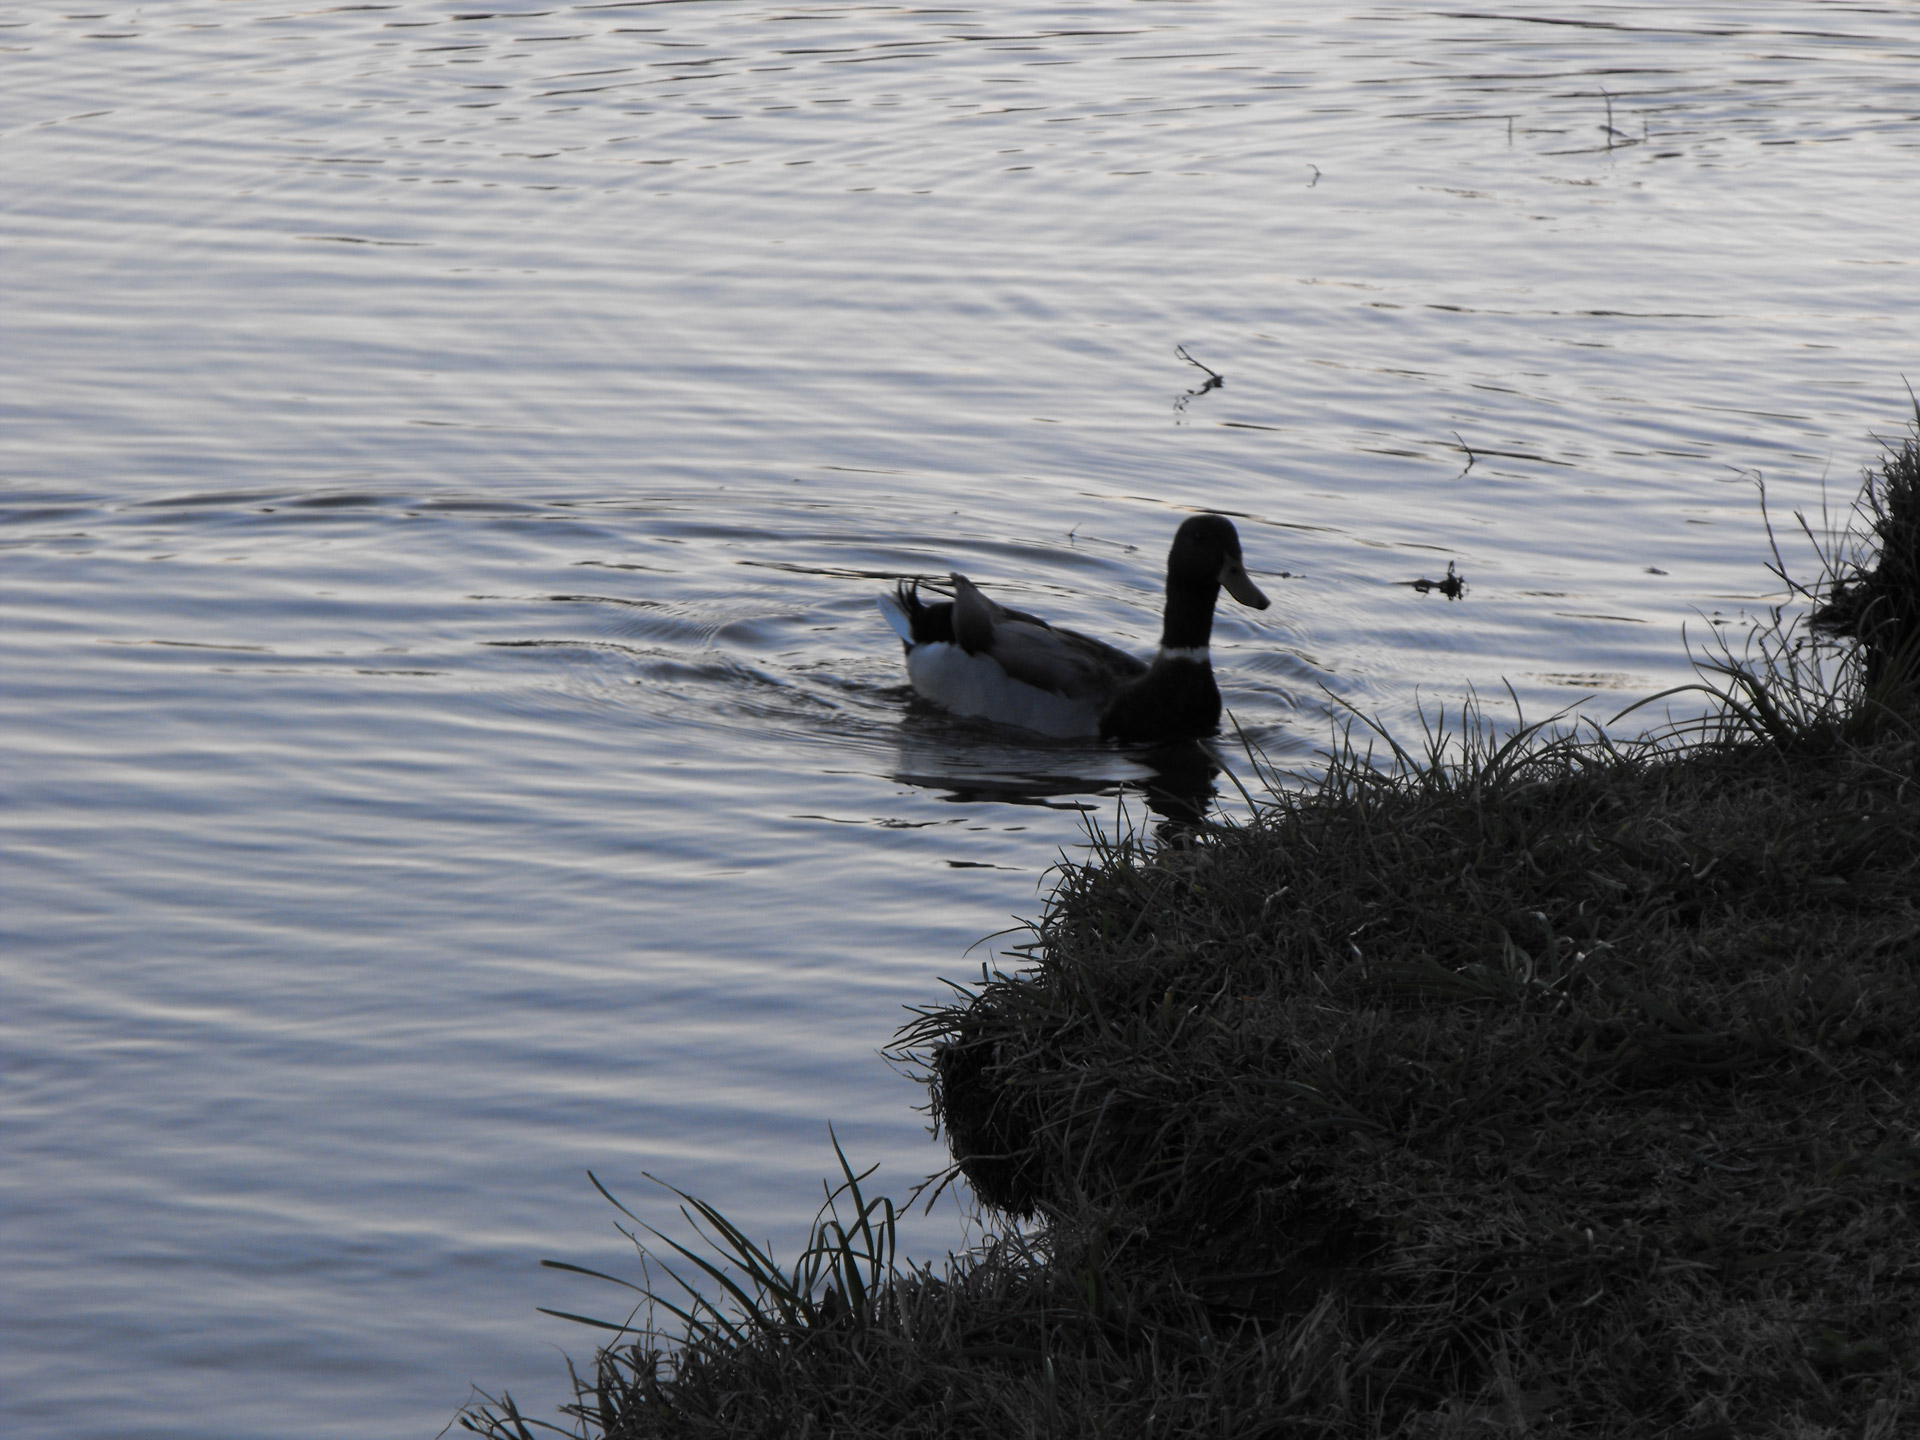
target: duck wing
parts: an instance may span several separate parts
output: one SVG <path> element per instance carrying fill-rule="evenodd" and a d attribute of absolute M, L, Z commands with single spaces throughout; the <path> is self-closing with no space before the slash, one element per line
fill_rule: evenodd
<path fill-rule="evenodd" d="M 966 577 L 956 573 L 950 576 L 954 593 L 952 626 L 955 640 L 968 654 L 989 656 L 1012 679 L 1074 700 L 1104 697 L 1147 672 L 1147 663 L 1094 638 L 1052 626 L 1035 616 L 1004 607 L 989 599 Z"/>

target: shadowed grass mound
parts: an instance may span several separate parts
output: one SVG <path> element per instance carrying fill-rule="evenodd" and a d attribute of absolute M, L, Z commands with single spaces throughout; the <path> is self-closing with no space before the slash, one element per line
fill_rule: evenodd
<path fill-rule="evenodd" d="M 1009 1210 L 1105 1227 L 1110 1264 L 1172 1274 L 1213 1315 L 1283 1325 L 1320 1301 L 1340 1306 L 1355 1346 L 1371 1339 L 1407 1367 L 1376 1399 L 1385 1431 L 1449 1396 L 1484 1412 L 1506 1393 L 1565 1433 L 1643 1435 L 1681 1424 L 1734 1423 L 1732 1434 L 1792 1434 L 1791 1419 L 1831 1426 L 1898 1402 L 1920 1349 L 1920 1234 L 1909 1211 L 1920 1187 L 1920 794 L 1911 739 L 1806 758 L 1751 744 L 1670 757 L 1527 735 L 1498 745 L 1483 737 L 1465 762 L 1384 777 L 1345 751 L 1317 790 L 1276 794 L 1254 823 L 1181 851 L 1120 844 L 1063 875 L 1025 975 L 995 978 L 922 1022 L 948 1135 L 983 1200 Z M 1357 1416 L 1325 1414 L 1335 1433 L 1374 1433 Z"/>
<path fill-rule="evenodd" d="M 798 1260 L 784 1270 L 710 1207 L 681 1197 L 708 1250 L 653 1236 L 636 1242 L 705 1278 L 633 1286 L 648 1320 L 620 1325 L 565 1413 L 579 1436 L 1168 1437 L 1895 1437 L 1920 1431 L 1920 743 L 1913 658 L 1920 610 L 1920 448 L 1908 440 L 1870 478 L 1861 504 L 1878 543 L 1830 553 L 1816 617 L 1828 641 L 1783 626 L 1701 662 L 1710 718 L 1632 747 L 1534 727 L 1503 737 L 1471 709 L 1418 756 L 1340 746 L 1311 783 L 1268 774 L 1250 820 L 1162 845 L 1122 838 L 1064 869 L 1018 974 L 985 974 L 902 1033 L 903 1051 L 923 1065 L 957 1161 L 985 1204 L 1027 1219 L 937 1270 L 895 1263 L 892 1210 L 847 1165 Z M 505 1397 L 469 1409 L 469 1429 L 526 1440 L 538 1429 Z"/>

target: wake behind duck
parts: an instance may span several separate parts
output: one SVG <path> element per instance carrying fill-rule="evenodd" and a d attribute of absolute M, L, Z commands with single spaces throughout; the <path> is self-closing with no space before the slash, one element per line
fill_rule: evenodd
<path fill-rule="evenodd" d="M 1169 551 L 1162 635 L 1158 652 L 1150 663 L 1095 639 L 992 602 L 962 574 L 950 575 L 953 600 L 932 604 L 920 600 L 917 582 L 905 582 L 877 599 L 880 609 L 905 646 L 909 676 L 916 693 L 958 715 L 982 718 L 1055 737 L 1093 737 L 1135 742 L 1197 738 L 1217 731 L 1222 704 L 1210 665 L 1209 643 L 1215 606 L 1222 586 L 1237 602 L 1262 610 L 1270 603 L 1245 572 L 1238 532 L 1225 517 L 1201 514 L 1182 523 Z"/>

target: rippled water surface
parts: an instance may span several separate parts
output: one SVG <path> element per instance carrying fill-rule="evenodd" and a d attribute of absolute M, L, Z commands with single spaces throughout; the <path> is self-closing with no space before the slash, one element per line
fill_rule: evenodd
<path fill-rule="evenodd" d="M 652 1170 L 790 1247 L 832 1162 L 827 1125 L 898 1194 L 938 1164 L 911 1084 L 878 1058 L 904 1014 L 986 955 L 968 945 L 1039 907 L 1046 869 L 1140 767 L 1099 747 L 1028 744 L 917 710 L 872 597 L 890 575 L 963 569 L 1007 599 L 1142 650 L 1153 644 L 1165 542 L 1190 509 L 1234 512 L 1271 612 L 1223 611 L 1215 653 L 1229 707 L 1283 761 L 1310 766 L 1335 694 L 1392 722 L 1508 680 L 1532 714 L 1583 700 L 1597 717 L 1689 677 L 1680 632 L 1734 631 L 1770 592 L 1752 472 L 1781 511 L 1846 498 L 1920 372 L 1920 14 L 1871 4 L 1565 4 L 1452 13 L 1416 5 L 605 3 L 458 9 L 419 0 L 332 6 L 178 0 L 152 5 L 0 5 L 0 1136 L 0 1383 L 10 1432 L 40 1436 L 432 1436 L 477 1382 L 544 1412 L 591 1337 L 534 1309 L 606 1307 L 539 1257 L 619 1267 L 623 1247 L 584 1171 L 647 1206 Z M 914 1221 L 913 1247 L 935 1256 L 960 1236 L 951 1208 Z M 1469 582 L 1458 603 L 1407 586 L 1453 561 Z"/>

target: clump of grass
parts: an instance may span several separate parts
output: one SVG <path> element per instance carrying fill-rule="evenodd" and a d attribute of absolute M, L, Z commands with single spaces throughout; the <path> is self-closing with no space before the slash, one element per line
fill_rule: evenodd
<path fill-rule="evenodd" d="M 575 1398 L 561 1409 L 566 1429 L 525 1415 L 510 1396 L 482 1397 L 460 1417 L 464 1429 L 496 1440 L 533 1440 L 537 1432 L 634 1440 L 640 1437 L 969 1437 L 1272 1434 L 1298 1414 L 1362 1402 L 1389 1356 L 1347 1342 L 1345 1317 L 1326 1304 L 1281 1326 L 1222 1325 L 1182 1287 L 1153 1284 L 1136 1274 L 1120 1289 L 1104 1285 L 1097 1257 L 1056 1252 L 1011 1229 L 936 1270 L 896 1262 L 896 1212 L 889 1200 L 870 1196 L 835 1142 L 842 1172 L 795 1263 L 784 1267 L 710 1205 L 677 1192 L 683 1217 L 707 1242 L 700 1251 L 637 1221 L 643 1284 L 559 1262 L 547 1264 L 624 1288 L 637 1302 L 622 1322 L 549 1311 L 613 1333 L 589 1375 L 573 1374 Z M 692 1267 L 702 1279 L 682 1280 L 674 1264 Z M 656 1328 L 663 1312 L 675 1322 L 668 1333 Z"/>
<path fill-rule="evenodd" d="M 1693 656 L 1702 680 L 1640 701 L 1641 707 L 1685 691 L 1701 692 L 1713 702 L 1706 714 L 1664 733 L 1662 738 L 1714 745 L 1759 744 L 1801 754 L 1913 735 L 1920 720 L 1920 401 L 1909 433 L 1896 442 L 1883 439 L 1881 463 L 1865 468 L 1850 520 L 1837 532 L 1817 532 L 1800 511 L 1793 518 L 1814 553 L 1814 576 L 1803 581 L 1783 558 L 1767 504 L 1764 482 L 1756 478 L 1773 553 L 1769 568 L 1784 589 L 1788 603 L 1775 606 L 1768 622 L 1748 632 L 1738 654 L 1723 640 Z"/>
<path fill-rule="evenodd" d="M 1875 708 L 1911 714 L 1920 695 L 1920 401 L 1916 401 L 1912 432 L 1897 442 L 1883 442 L 1884 456 L 1879 466 L 1867 468 L 1855 508 L 1856 522 L 1841 541 L 1824 554 L 1824 584 L 1812 624 L 1824 633 L 1850 637 L 1859 643 L 1867 702 Z"/>

